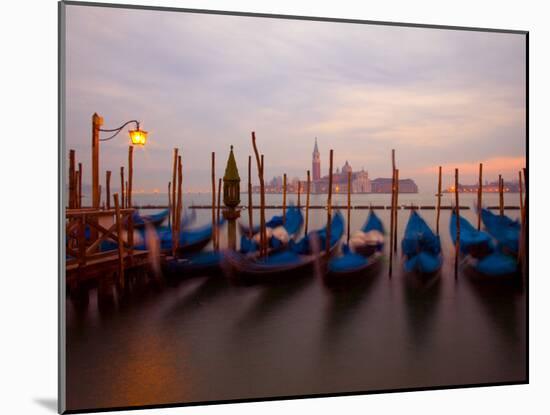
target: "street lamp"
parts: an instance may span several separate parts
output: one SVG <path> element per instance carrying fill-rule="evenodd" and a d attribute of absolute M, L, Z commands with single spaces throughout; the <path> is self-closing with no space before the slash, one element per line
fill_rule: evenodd
<path fill-rule="evenodd" d="M 146 143 L 148 132 L 140 129 L 139 121 L 135 120 L 130 120 L 125 123 L 121 126 L 117 128 L 113 129 L 105 129 L 99 128 L 99 132 L 114 132 L 114 134 L 106 138 L 100 138 L 99 141 L 106 141 L 110 140 L 119 134 L 125 126 L 133 123 L 136 125 L 136 129 L 128 131 L 129 135 L 132 145 L 137 145 L 144 146 Z"/>
<path fill-rule="evenodd" d="M 129 133 L 131 141 L 133 145 L 138 145 L 143 146 L 146 144 L 148 132 L 143 130 L 140 130 L 139 126 L 138 122 L 136 130 L 129 130 Z"/>
<path fill-rule="evenodd" d="M 129 130 L 129 135 L 132 145 L 137 145 L 142 146 L 146 144 L 148 132 L 140 129 L 139 121 L 135 120 L 128 121 L 119 127 L 114 129 L 104 129 L 100 127 L 103 125 L 103 117 L 101 117 L 96 113 L 94 113 L 92 119 L 92 206 L 95 208 L 99 208 L 99 202 L 100 198 L 99 189 L 99 145 L 100 141 L 107 141 L 112 139 L 118 135 L 122 130 L 125 127 L 130 124 L 135 124 L 136 128 L 133 130 Z M 99 138 L 100 132 L 108 132 L 115 133 L 110 136 L 105 138 Z"/>

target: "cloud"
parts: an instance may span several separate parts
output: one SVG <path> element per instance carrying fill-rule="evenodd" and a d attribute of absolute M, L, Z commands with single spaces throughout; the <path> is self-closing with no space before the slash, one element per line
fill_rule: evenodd
<path fill-rule="evenodd" d="M 244 172 L 251 149 L 250 131 L 256 130 L 261 151 L 266 155 L 266 173 L 305 177 L 305 170 L 310 168 L 313 139 L 317 135 L 322 154 L 322 168 L 326 170 L 329 147 L 335 150 L 336 166 L 348 159 L 355 169 L 364 167 L 374 176 L 388 176 L 390 150 L 395 147 L 403 174 L 414 174 L 435 163 L 451 164 L 480 159 L 519 157 L 525 154 L 525 38 L 520 35 L 480 32 L 412 28 L 119 9 L 70 5 L 68 9 L 67 54 L 67 148 L 75 148 L 86 166 L 89 159 L 91 113 L 98 111 L 105 118 L 106 128 L 116 127 L 129 119 L 139 119 L 150 134 L 148 147 L 136 152 L 136 188 L 164 188 L 170 177 L 171 152 L 174 147 L 182 149 L 187 188 L 208 189 L 210 152 L 218 154 L 218 174 L 222 174 L 230 143 L 234 144 L 238 165 Z M 101 170 L 115 170 L 127 160 L 127 139 L 118 139 L 102 144 Z"/>
<path fill-rule="evenodd" d="M 465 161 L 448 165 L 442 165 L 443 174 L 454 176 L 454 170 L 458 169 L 461 183 L 476 183 L 479 176 L 479 163 L 483 163 L 483 174 L 484 180 L 493 181 L 500 173 L 506 181 L 517 181 L 519 173 L 522 169 L 526 167 L 526 158 L 522 156 L 517 157 L 496 157 L 475 162 Z M 434 165 L 418 169 L 414 173 L 420 175 L 426 175 L 432 177 L 437 177 L 439 166 Z"/>

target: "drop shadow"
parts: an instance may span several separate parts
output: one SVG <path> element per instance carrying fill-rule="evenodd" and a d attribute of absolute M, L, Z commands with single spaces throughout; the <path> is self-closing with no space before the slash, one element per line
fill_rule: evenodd
<path fill-rule="evenodd" d="M 56 398 L 35 398 L 34 401 L 35 403 L 52 412 L 57 413 L 58 409 L 58 403 Z"/>

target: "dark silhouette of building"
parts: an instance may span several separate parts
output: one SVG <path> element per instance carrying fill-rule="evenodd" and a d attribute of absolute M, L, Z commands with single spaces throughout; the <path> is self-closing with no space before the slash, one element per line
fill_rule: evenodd
<path fill-rule="evenodd" d="M 371 181 L 371 193 L 392 193 L 392 178 L 377 178 Z M 399 193 L 418 193 L 418 187 L 415 182 L 411 179 L 399 179 Z"/>

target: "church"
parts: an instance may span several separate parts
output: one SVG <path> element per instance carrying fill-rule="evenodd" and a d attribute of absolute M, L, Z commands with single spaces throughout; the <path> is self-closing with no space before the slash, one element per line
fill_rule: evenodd
<path fill-rule="evenodd" d="M 351 173 L 351 193 L 371 193 L 371 183 L 368 174 L 368 172 L 363 169 L 354 173 L 351 166 L 347 160 L 342 168 L 337 168 L 335 172 L 333 172 L 333 180 L 332 189 L 334 193 L 348 193 L 348 173 Z M 327 193 L 329 185 L 329 177 L 328 175 L 321 177 L 321 168 L 320 153 L 318 147 L 317 139 L 316 137 L 312 157 L 312 193 Z"/>

